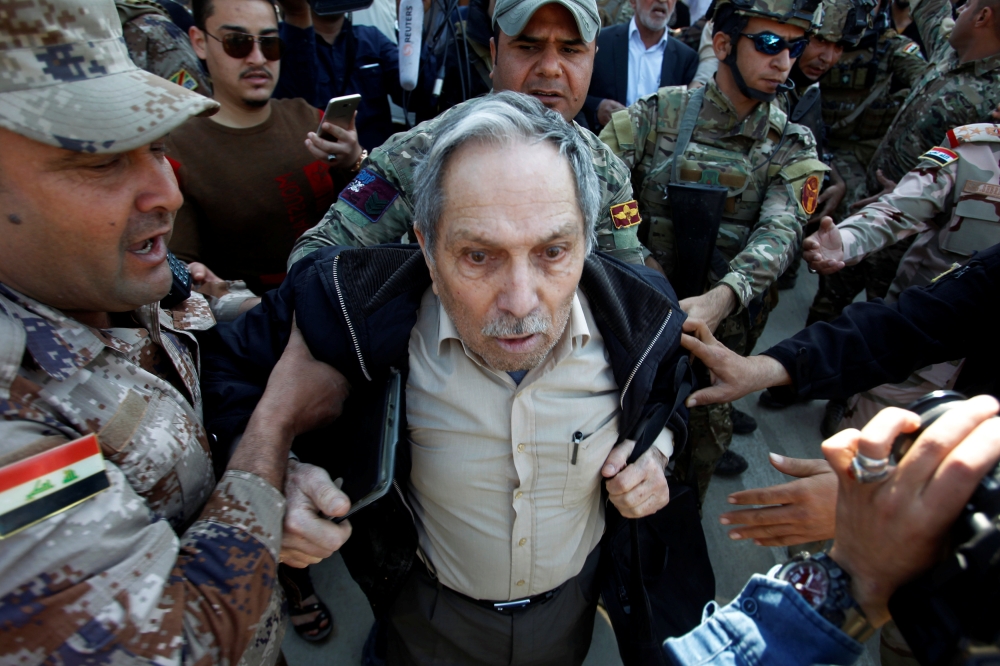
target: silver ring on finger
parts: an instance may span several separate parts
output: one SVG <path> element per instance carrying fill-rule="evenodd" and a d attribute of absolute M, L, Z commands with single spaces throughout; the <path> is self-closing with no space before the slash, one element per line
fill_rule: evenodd
<path fill-rule="evenodd" d="M 806 269 L 808 270 L 808 272 L 812 274 L 817 274 L 818 272 L 817 270 L 810 267 Z"/>
<path fill-rule="evenodd" d="M 873 483 L 882 481 L 888 476 L 890 468 L 890 461 L 888 457 L 881 459 L 876 459 L 868 457 L 860 453 L 856 453 L 854 458 L 852 459 L 851 468 L 857 481 L 864 484 L 869 483 Z"/>
<path fill-rule="evenodd" d="M 333 154 L 328 154 L 327 158 L 328 162 L 334 162 L 337 160 L 337 156 Z"/>

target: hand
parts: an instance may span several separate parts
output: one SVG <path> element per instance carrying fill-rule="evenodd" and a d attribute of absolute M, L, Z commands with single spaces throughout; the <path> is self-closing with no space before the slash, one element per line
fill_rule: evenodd
<path fill-rule="evenodd" d="M 619 110 L 626 108 L 626 107 L 616 100 L 610 99 L 603 99 L 599 104 L 597 110 L 597 117 L 598 123 L 602 126 L 607 125 L 611 120 L 612 114 Z"/>
<path fill-rule="evenodd" d="M 662 275 L 666 276 L 665 271 L 659 262 L 651 255 L 650 255 L 644 259 L 644 265 L 647 267 L 657 271 Z"/>
<path fill-rule="evenodd" d="M 822 190 L 818 198 L 818 203 L 821 204 L 809 219 L 809 223 L 821 220 L 823 217 L 832 216 L 836 211 L 846 194 L 847 190 L 846 184 L 834 167 L 831 171 L 831 184 Z"/>
<path fill-rule="evenodd" d="M 625 464 L 635 445 L 635 440 L 625 440 L 612 449 L 602 469 L 602 475 L 608 480 L 606 486 L 612 503 L 625 518 L 636 518 L 651 515 L 668 504 L 670 497 L 669 489 L 665 475 L 665 469 L 668 459 L 660 450 L 652 446 L 632 464 Z"/>
<path fill-rule="evenodd" d="M 880 168 L 876 173 L 876 177 L 878 181 L 882 186 L 883 190 L 877 194 L 859 201 L 851 205 L 851 210 L 856 211 L 876 201 L 882 196 L 891 193 L 894 189 L 897 183 L 884 177 L 883 173 Z"/>
<path fill-rule="evenodd" d="M 226 293 L 228 289 L 228 282 L 223 280 L 217 276 L 205 265 L 199 262 L 192 262 L 188 264 L 188 269 L 191 274 L 192 284 L 192 289 L 197 292 L 209 296 L 220 297 Z"/>
<path fill-rule="evenodd" d="M 722 525 L 734 524 L 744 526 L 730 530 L 730 539 L 753 539 L 755 544 L 763 546 L 781 546 L 826 540 L 834 537 L 837 479 L 830 466 L 825 460 L 796 459 L 771 453 L 770 462 L 777 470 L 799 479 L 779 485 L 736 492 L 729 496 L 728 503 L 740 505 L 772 505 L 761 508 L 727 512 L 721 515 L 719 520 Z"/>
<path fill-rule="evenodd" d="M 686 298 L 680 301 L 679 305 L 689 318 L 703 321 L 708 327 L 709 331 L 714 332 L 722 321 L 735 309 L 737 302 L 735 291 L 724 285 L 720 285 L 700 296 Z"/>
<path fill-rule="evenodd" d="M 355 123 L 357 112 L 355 112 L 347 129 L 329 122 L 322 123 L 323 131 L 335 137 L 332 141 L 320 137 L 314 132 L 309 132 L 305 141 L 305 146 L 316 159 L 327 161 L 330 155 L 336 158 L 329 163 L 339 169 L 350 169 L 354 167 L 361 155 L 362 149 L 359 143 Z"/>
<path fill-rule="evenodd" d="M 689 319 L 684 322 L 681 344 L 705 364 L 709 370 L 712 383 L 710 387 L 700 389 L 689 396 L 685 404 L 689 407 L 734 401 L 754 391 L 769 387 L 790 384 L 791 378 L 783 366 L 776 360 L 768 356 L 744 357 L 729 349 L 716 340 L 704 322 Z"/>
<path fill-rule="evenodd" d="M 342 546 L 351 535 L 352 528 L 348 520 L 337 525 L 328 518 L 346 515 L 350 507 L 350 500 L 331 480 L 326 470 L 316 466 L 302 463 L 290 458 L 288 462 L 284 491 L 287 500 L 281 549 L 279 560 L 290 566 L 300 568 L 316 563 L 330 556 Z"/>
<path fill-rule="evenodd" d="M 829 275 L 837 272 L 845 267 L 842 235 L 831 217 L 823 217 L 818 230 L 803 241 L 803 257 L 808 263 L 809 269 L 823 275 Z"/>
<path fill-rule="evenodd" d="M 934 564 L 946 533 L 982 477 L 1000 460 L 1000 420 L 994 418 L 1000 406 L 991 396 L 978 396 L 952 408 L 926 429 L 884 482 L 861 484 L 855 481 L 849 467 L 856 451 L 873 458 L 886 458 L 898 433 L 915 431 L 921 422 L 917 414 L 890 407 L 878 413 L 860 432 L 851 428 L 841 432 L 823 443 L 823 452 L 839 479 L 835 543 L 829 555 L 852 576 L 852 594 L 876 628 L 890 619 L 887 602 L 897 588 Z"/>
<path fill-rule="evenodd" d="M 693 91 L 706 85 L 700 81 L 692 81 L 688 86 L 688 91 Z"/>

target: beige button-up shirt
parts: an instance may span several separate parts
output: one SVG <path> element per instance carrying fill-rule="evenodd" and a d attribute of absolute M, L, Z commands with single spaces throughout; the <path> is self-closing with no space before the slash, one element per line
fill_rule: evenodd
<path fill-rule="evenodd" d="M 601 496 L 601 468 L 619 437 L 619 393 L 606 350 L 585 296 L 578 289 L 564 334 L 541 365 L 528 372 L 519 385 L 505 372 L 494 370 L 466 346 L 436 296 L 427 289 L 410 340 L 406 407 L 412 458 L 410 490 L 421 547 L 444 585 L 471 597 L 490 600 L 518 599 L 552 590 L 580 572 L 588 554 L 598 545 L 605 526 Z M 671 432 L 665 430 L 654 444 L 668 457 L 673 451 Z"/>

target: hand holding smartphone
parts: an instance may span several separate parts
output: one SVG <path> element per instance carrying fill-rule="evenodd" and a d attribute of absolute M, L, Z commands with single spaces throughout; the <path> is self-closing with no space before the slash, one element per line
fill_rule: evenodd
<path fill-rule="evenodd" d="M 323 129 L 323 125 L 328 122 L 336 125 L 345 129 L 349 127 L 362 97 L 358 94 L 353 94 L 329 99 L 324 115 L 316 132 L 321 139 L 332 141 L 338 140 Z"/>

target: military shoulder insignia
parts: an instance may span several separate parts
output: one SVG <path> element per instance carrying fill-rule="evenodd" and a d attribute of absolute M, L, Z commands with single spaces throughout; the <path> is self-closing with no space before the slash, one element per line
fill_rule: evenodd
<path fill-rule="evenodd" d="M 168 80 L 175 84 L 190 90 L 195 90 L 198 86 L 197 81 L 186 69 L 182 69 L 170 76 Z"/>
<path fill-rule="evenodd" d="M 903 54 L 922 56 L 919 45 L 912 42 L 902 49 Z"/>
<path fill-rule="evenodd" d="M 801 204 L 805 212 L 810 215 L 814 213 L 817 207 L 820 187 L 820 177 L 814 174 L 808 177 L 804 183 L 801 195 Z"/>
<path fill-rule="evenodd" d="M 616 229 L 623 229 L 640 224 L 641 221 L 636 200 L 631 200 L 620 204 L 610 207 L 610 213 L 613 224 Z"/>
<path fill-rule="evenodd" d="M 4 538 L 56 514 L 68 509 L 106 489 L 110 486 L 99 444 L 95 435 L 91 434 L 15 462 L 0 468 L 0 538 Z"/>
<path fill-rule="evenodd" d="M 339 200 L 344 202 L 356 210 L 373 223 L 377 223 L 384 213 L 399 195 L 398 191 L 385 179 L 366 168 L 361 170 L 339 195 Z"/>
<path fill-rule="evenodd" d="M 920 159 L 928 160 L 939 166 L 944 166 L 956 161 L 960 158 L 955 152 L 943 147 L 935 147 L 922 154 Z"/>
<path fill-rule="evenodd" d="M 947 137 L 951 148 L 955 148 L 964 143 L 1000 142 L 1000 125 L 992 123 L 978 123 L 957 127 L 952 129 L 947 132 Z"/>

